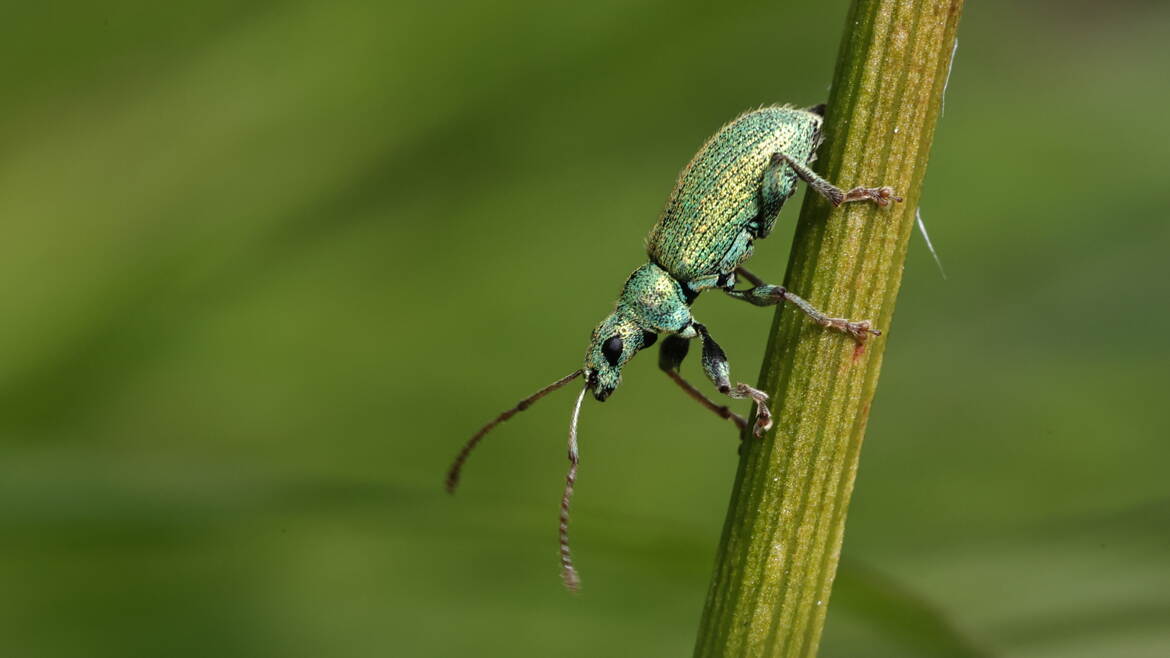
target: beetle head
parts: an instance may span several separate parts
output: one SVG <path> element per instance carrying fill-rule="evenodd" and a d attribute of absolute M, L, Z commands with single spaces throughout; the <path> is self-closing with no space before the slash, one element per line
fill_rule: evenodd
<path fill-rule="evenodd" d="M 605 401 L 620 384 L 622 367 L 641 349 L 650 345 L 656 340 L 657 334 L 643 329 L 638 322 L 619 311 L 615 311 L 599 324 L 593 333 L 589 348 L 585 357 L 585 373 L 588 387 L 598 401 Z"/>

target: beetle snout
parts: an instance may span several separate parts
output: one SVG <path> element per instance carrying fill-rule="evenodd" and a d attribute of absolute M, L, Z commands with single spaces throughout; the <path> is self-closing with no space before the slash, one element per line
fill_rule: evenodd
<path fill-rule="evenodd" d="M 616 387 L 608 386 L 601 384 L 599 375 L 597 371 L 593 370 L 586 373 L 586 386 L 592 392 L 595 399 L 600 402 L 604 402 L 612 393 Z"/>

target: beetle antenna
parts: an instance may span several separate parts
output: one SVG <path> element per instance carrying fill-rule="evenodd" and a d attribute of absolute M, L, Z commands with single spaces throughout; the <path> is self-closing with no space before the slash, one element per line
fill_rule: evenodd
<path fill-rule="evenodd" d="M 568 533 L 570 501 L 574 488 L 579 461 L 577 430 L 580 411 L 583 399 L 588 389 L 587 384 L 582 390 L 576 401 L 571 418 L 568 442 L 568 457 L 570 464 L 566 477 L 566 483 L 561 502 L 559 532 L 562 572 L 562 576 L 566 587 L 571 591 L 575 592 L 579 590 L 580 584 L 580 578 L 572 562 Z"/>
<path fill-rule="evenodd" d="M 579 369 L 543 388 L 521 401 L 515 406 L 505 411 L 484 426 L 471 437 L 465 444 L 454 460 L 447 473 L 445 487 L 449 493 L 454 493 L 459 481 L 462 467 L 471 452 L 483 437 L 497 425 L 507 420 L 517 413 L 524 410 L 549 393 L 562 387 L 582 374 L 583 370 Z"/>

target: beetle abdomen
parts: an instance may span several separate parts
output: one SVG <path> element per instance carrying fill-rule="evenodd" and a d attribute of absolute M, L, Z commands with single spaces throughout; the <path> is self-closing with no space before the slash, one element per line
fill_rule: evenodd
<path fill-rule="evenodd" d="M 661 217 L 648 236 L 647 249 L 651 260 L 667 270 L 676 280 L 687 282 L 701 277 L 728 273 L 751 255 L 749 232 L 754 235 L 761 227 L 756 225 L 762 176 L 773 153 L 782 152 L 799 161 L 808 162 L 816 144 L 821 122 L 820 116 L 805 110 L 788 107 L 768 107 L 746 113 L 726 125 L 707 141 L 681 173 Z M 783 197 L 789 196 L 795 187 L 796 174 L 786 167 L 783 178 Z"/>

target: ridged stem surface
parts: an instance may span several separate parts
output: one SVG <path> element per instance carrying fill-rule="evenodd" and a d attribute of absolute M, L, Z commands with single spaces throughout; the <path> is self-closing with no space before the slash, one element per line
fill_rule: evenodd
<path fill-rule="evenodd" d="M 806 193 L 784 286 L 833 316 L 872 320 L 885 334 L 858 347 L 849 336 L 825 330 L 788 305 L 777 311 L 761 372 L 760 387 L 771 395 L 776 427 L 761 441 L 747 436 L 694 652 L 698 656 L 812 656 L 817 652 L 841 548 L 847 508 L 857 469 L 861 445 L 887 342 L 898 335 L 890 329 L 908 243 L 950 65 L 963 0 L 856 0 L 849 11 L 826 116 L 826 140 L 815 169 L 840 187 L 891 185 L 906 201 L 886 208 L 856 202 L 834 209 L 816 193 Z"/>

